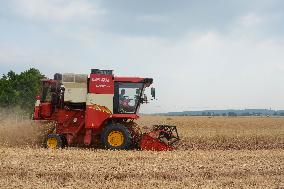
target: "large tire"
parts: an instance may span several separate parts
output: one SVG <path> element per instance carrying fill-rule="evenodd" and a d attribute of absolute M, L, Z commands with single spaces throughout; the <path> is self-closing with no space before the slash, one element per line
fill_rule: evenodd
<path fill-rule="evenodd" d="M 64 148 L 65 144 L 64 136 L 62 136 L 58 134 L 50 134 L 47 136 L 46 143 L 46 148 L 51 149 L 55 149 Z"/>
<path fill-rule="evenodd" d="M 104 147 L 104 148 L 114 150 L 126 150 L 130 148 L 132 139 L 131 135 L 129 131 L 124 125 L 120 124 L 110 124 L 112 125 L 107 125 L 104 129 L 101 136 L 101 140 Z"/>

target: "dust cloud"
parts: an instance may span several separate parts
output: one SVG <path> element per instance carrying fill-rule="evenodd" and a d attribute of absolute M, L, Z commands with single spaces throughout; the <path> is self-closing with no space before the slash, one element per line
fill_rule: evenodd
<path fill-rule="evenodd" d="M 13 147 L 40 147 L 44 146 L 44 142 L 46 138 L 47 134 L 51 133 L 52 132 L 54 128 L 54 124 L 51 122 L 42 122 L 31 120 L 29 117 L 25 116 L 15 113 L 0 112 L 0 146 Z"/>

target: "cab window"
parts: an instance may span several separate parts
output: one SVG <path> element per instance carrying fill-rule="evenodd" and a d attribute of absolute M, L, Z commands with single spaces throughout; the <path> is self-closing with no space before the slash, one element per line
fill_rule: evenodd
<path fill-rule="evenodd" d="M 114 104 L 115 104 L 114 108 L 114 112 L 117 113 L 135 113 L 139 104 L 139 101 L 142 93 L 143 83 L 129 83 L 119 82 L 115 84 L 115 100 Z"/>

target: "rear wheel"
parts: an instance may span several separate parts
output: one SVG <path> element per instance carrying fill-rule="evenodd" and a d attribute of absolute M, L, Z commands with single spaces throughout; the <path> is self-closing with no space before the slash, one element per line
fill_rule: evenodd
<path fill-rule="evenodd" d="M 102 137 L 101 139 L 103 144 L 106 149 L 118 150 L 122 150 L 129 149 L 131 145 L 131 135 L 129 131 L 124 125 L 120 124 L 114 124 L 106 126 L 102 133 Z"/>
<path fill-rule="evenodd" d="M 65 146 L 65 142 L 64 138 L 65 140 L 64 136 L 62 136 L 58 134 L 49 134 L 47 137 L 46 143 L 46 147 L 49 149 L 55 149 L 62 148 Z"/>

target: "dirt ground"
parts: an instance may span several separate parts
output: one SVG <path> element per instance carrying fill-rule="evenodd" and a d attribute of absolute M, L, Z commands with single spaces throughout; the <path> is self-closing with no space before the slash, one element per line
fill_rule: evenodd
<path fill-rule="evenodd" d="M 166 152 L 126 151 L 113 151 L 77 148 L 69 148 L 61 150 L 48 150 L 40 147 L 43 136 L 48 130 L 49 124 L 44 127 L 26 120 L 19 121 L 3 117 L 0 126 L 0 188 L 113 188 L 235 188 L 284 188 L 284 118 L 274 117 L 240 117 L 236 118 L 220 117 L 175 117 L 145 116 L 137 122 L 143 127 L 155 124 L 169 124 L 177 126 L 182 140 L 180 142 L 176 151 Z"/>

